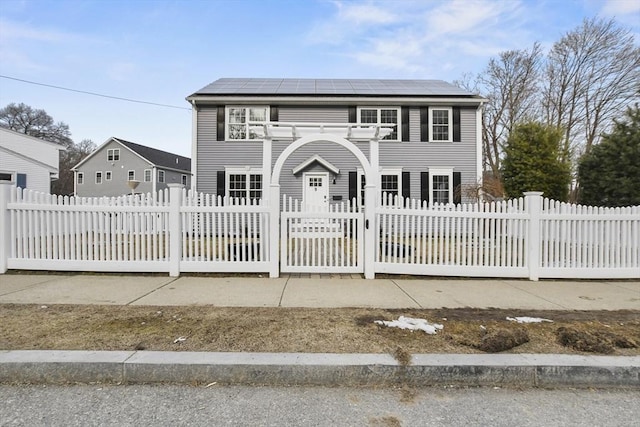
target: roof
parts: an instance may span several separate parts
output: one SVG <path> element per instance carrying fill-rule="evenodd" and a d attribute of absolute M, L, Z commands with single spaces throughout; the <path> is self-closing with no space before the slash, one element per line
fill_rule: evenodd
<path fill-rule="evenodd" d="M 187 171 L 191 171 L 191 159 L 186 157 L 160 150 L 131 142 L 118 138 L 113 137 L 112 139 L 120 143 L 147 160 L 154 165 L 169 168 Z"/>
<path fill-rule="evenodd" d="M 441 80 L 392 80 L 370 79 L 319 79 L 265 78 L 221 78 L 208 85 L 196 92 L 191 96 L 204 95 L 320 95 L 371 96 L 453 96 L 474 97 L 477 96 L 454 85 Z"/>
<path fill-rule="evenodd" d="M 115 137 L 111 137 L 71 169 L 75 170 L 99 152 L 106 145 L 112 141 L 116 142 L 127 148 L 154 166 L 177 170 L 191 172 L 191 159 L 186 157 L 160 150 L 121 139 Z"/>

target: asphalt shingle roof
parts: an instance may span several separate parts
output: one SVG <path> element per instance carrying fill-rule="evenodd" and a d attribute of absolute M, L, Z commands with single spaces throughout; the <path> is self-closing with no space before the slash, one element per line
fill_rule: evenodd
<path fill-rule="evenodd" d="M 441 80 L 393 80 L 371 79 L 318 79 L 264 78 L 220 78 L 191 95 L 312 95 L 389 96 L 463 96 L 470 97 L 475 95 L 456 86 Z"/>
<path fill-rule="evenodd" d="M 164 151 L 134 143 L 118 138 L 112 138 L 157 166 L 187 171 L 191 172 L 191 159 L 186 157 Z"/>

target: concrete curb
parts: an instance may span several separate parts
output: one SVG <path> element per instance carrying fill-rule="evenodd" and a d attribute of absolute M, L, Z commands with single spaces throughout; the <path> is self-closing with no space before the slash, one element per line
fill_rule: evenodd
<path fill-rule="evenodd" d="M 460 354 L 421 354 L 413 356 L 411 366 L 402 366 L 388 354 L 246 353 L 170 352 L 136 351 L 0 351 L 0 383 L 25 383 L 48 384 L 75 383 L 113 383 L 134 384 L 149 383 L 206 384 L 214 382 L 229 384 L 354 386 L 359 385 L 375 386 L 404 384 L 419 387 L 438 385 L 550 387 L 613 387 L 640 388 L 640 357 L 525 354 L 474 355 Z"/>

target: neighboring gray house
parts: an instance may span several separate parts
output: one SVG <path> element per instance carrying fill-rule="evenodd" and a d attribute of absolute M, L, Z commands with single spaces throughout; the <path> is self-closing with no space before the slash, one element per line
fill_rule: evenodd
<path fill-rule="evenodd" d="M 280 79 L 227 78 L 217 80 L 187 97 L 193 108 L 194 124 L 192 155 L 194 162 L 194 188 L 200 191 L 236 197 L 262 197 L 262 141 L 249 122 L 334 124 L 397 123 L 392 134 L 379 142 L 379 183 L 382 191 L 427 201 L 445 203 L 465 201 L 467 197 L 461 188 L 477 186 L 481 181 L 481 109 L 484 99 L 443 81 L 433 80 Z M 282 194 L 303 200 L 317 199 L 320 204 L 355 198 L 362 201 L 364 177 L 359 163 L 352 153 L 340 145 L 330 144 L 318 137 L 318 141 L 305 145 L 291 154 L 283 167 L 279 182 Z M 281 153 L 297 138 L 273 138 L 272 165 Z M 369 158 L 369 144 L 365 141 L 355 141 L 358 148 Z"/>
<path fill-rule="evenodd" d="M 0 127 L 0 181 L 10 181 L 19 187 L 42 192 L 50 193 L 52 180 L 59 179 L 59 158 L 60 152 L 66 150 L 63 146 L 5 128 Z"/>
<path fill-rule="evenodd" d="M 138 186 L 133 190 L 137 193 L 153 192 L 166 188 L 168 183 L 180 183 L 189 189 L 191 185 L 191 162 L 189 158 L 112 137 L 104 143 L 82 161 L 72 168 L 74 172 L 74 193 L 78 196 L 116 196 L 132 193 L 127 181 L 139 181 Z"/>

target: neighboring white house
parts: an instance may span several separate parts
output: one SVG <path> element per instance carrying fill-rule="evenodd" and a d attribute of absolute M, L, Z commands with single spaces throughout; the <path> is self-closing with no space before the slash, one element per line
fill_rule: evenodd
<path fill-rule="evenodd" d="M 60 145 L 4 128 L 0 128 L 0 180 L 14 182 L 16 186 L 33 190 L 50 193 L 52 180 L 58 179 L 59 169 L 59 153 L 66 149 Z"/>

